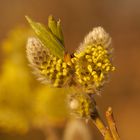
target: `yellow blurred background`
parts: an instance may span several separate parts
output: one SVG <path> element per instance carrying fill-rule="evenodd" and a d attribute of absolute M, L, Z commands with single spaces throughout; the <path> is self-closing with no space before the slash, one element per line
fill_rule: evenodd
<path fill-rule="evenodd" d="M 50 14 L 54 15 L 56 18 L 60 18 L 62 22 L 63 30 L 65 41 L 65 46 L 67 50 L 71 52 L 75 50 L 83 39 L 86 34 L 95 26 L 103 26 L 107 32 L 109 32 L 112 37 L 113 41 L 114 53 L 114 63 L 116 67 L 116 70 L 111 76 L 109 84 L 107 84 L 102 92 L 101 96 L 96 97 L 97 102 L 103 115 L 108 106 L 112 106 L 114 111 L 115 118 L 119 133 L 122 140 L 136 140 L 140 139 L 139 133 L 140 129 L 140 61 L 139 63 L 140 55 L 140 1 L 138 0 L 71 0 L 7 0 L 0 0 L 0 42 L 7 37 L 7 33 L 16 26 L 21 25 L 29 26 L 26 21 L 24 16 L 27 15 L 36 21 L 43 22 L 41 23 L 47 24 L 47 19 Z M 27 140 L 31 139 L 36 140 L 44 140 L 45 136 L 38 130 L 31 130 L 25 135 L 21 135 L 17 134 L 0 132 L 0 140 Z M 4 53 L 2 52 L 2 48 L 0 48 L 0 70 L 2 69 L 2 65 L 4 61 Z M 98 130 L 94 129 L 93 133 L 95 133 L 96 140 L 102 139 L 100 135 L 96 131 Z"/>

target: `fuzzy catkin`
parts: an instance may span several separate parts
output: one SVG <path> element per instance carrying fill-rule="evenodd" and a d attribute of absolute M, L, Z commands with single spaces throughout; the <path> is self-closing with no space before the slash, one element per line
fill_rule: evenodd
<path fill-rule="evenodd" d="M 44 83 L 49 83 L 53 85 L 55 87 L 61 87 L 64 85 L 68 84 L 69 81 L 68 80 L 71 75 L 71 69 L 70 71 L 71 65 L 71 63 L 68 63 L 64 62 L 64 60 L 57 57 L 51 54 L 48 49 L 44 47 L 42 43 L 41 43 L 39 39 L 35 38 L 29 38 L 27 44 L 27 57 L 29 61 L 31 66 L 34 70 L 35 75 L 37 75 L 38 79 L 42 81 Z"/>
<path fill-rule="evenodd" d="M 94 110 L 96 106 L 94 100 L 90 94 L 80 93 L 80 92 L 78 93 L 74 93 L 69 95 L 68 98 L 68 104 L 71 114 L 78 118 L 81 118 L 90 119 L 92 113 L 93 115 L 94 111 Z"/>
<path fill-rule="evenodd" d="M 80 46 L 76 52 L 74 54 L 74 58 L 72 58 L 72 62 L 74 63 L 75 68 L 76 80 L 78 84 L 82 85 L 82 86 L 87 93 L 94 93 L 98 91 L 104 84 L 105 82 L 108 78 L 110 72 L 115 70 L 115 68 L 112 64 L 111 41 L 111 39 L 108 33 L 106 33 L 104 29 L 101 27 L 96 27 L 98 28 L 94 28 L 85 38 L 84 41 Z"/>

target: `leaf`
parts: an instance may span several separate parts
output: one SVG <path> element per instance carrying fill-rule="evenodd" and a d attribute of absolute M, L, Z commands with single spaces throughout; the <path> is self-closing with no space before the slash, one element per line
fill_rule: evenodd
<path fill-rule="evenodd" d="M 61 21 L 60 20 L 56 21 L 53 17 L 54 16 L 49 16 L 48 21 L 48 26 L 51 31 L 64 46 L 64 39 L 61 26 Z"/>
<path fill-rule="evenodd" d="M 45 26 L 39 23 L 32 21 L 27 15 L 26 18 L 29 23 L 36 34 L 45 47 L 47 47 L 53 55 L 58 57 L 62 59 L 63 59 L 64 55 L 64 47 L 63 45 L 50 30 L 49 28 L 47 29 L 46 30 Z"/>

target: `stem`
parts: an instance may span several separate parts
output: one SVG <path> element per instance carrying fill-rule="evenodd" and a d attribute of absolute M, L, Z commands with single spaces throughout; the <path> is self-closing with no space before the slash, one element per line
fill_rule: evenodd
<path fill-rule="evenodd" d="M 116 124 L 113 116 L 113 112 L 111 107 L 110 106 L 106 112 L 106 118 L 111 132 L 114 140 L 120 140 L 120 138 L 118 134 L 117 127 L 116 129 Z"/>
<path fill-rule="evenodd" d="M 113 139 L 109 130 L 110 129 L 107 129 L 100 117 L 98 112 L 97 111 L 96 109 L 95 111 L 92 115 L 91 118 L 92 116 L 92 121 L 101 133 L 104 138 L 104 140 L 113 140 Z"/>

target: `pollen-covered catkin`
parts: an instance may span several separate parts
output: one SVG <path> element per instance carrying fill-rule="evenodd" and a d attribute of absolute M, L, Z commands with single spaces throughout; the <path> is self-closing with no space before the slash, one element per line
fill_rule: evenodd
<path fill-rule="evenodd" d="M 84 89 L 86 92 L 93 93 L 100 89 L 103 85 L 107 79 L 110 72 L 115 70 L 115 68 L 112 64 L 111 39 L 109 35 L 105 32 L 103 28 L 99 27 L 95 28 L 94 28 L 92 32 L 91 32 L 85 37 L 84 41 L 80 46 L 78 50 L 74 53 L 74 58 L 72 58 L 72 62 L 74 63 L 75 67 L 76 79 L 77 83 L 78 83 L 84 87 Z"/>
<path fill-rule="evenodd" d="M 39 77 L 37 78 L 45 83 L 49 83 L 55 87 L 74 86 L 81 88 L 83 92 L 90 93 L 97 93 L 108 79 L 110 72 L 115 70 L 115 68 L 112 63 L 112 57 L 111 38 L 108 33 L 106 33 L 104 29 L 101 27 L 96 27 L 98 28 L 93 28 L 93 29 L 85 38 L 83 42 L 73 55 L 72 58 L 70 54 L 65 53 L 64 58 L 57 58 L 59 57 L 53 55 L 49 49 L 45 46 L 42 43 L 39 39 L 35 38 L 29 38 L 27 45 L 27 56 L 31 66 L 33 67 L 34 71 L 34 73 Z"/>
<path fill-rule="evenodd" d="M 93 114 L 96 107 L 95 103 L 92 97 L 93 96 L 88 95 L 90 94 L 80 93 L 72 93 L 74 94 L 69 94 L 68 99 L 68 104 L 71 114 L 75 116 L 76 117 L 81 118 L 90 119 L 91 115 L 92 114 Z"/>
<path fill-rule="evenodd" d="M 66 84 L 68 84 L 67 82 L 70 76 L 70 71 L 71 65 L 69 63 L 63 62 L 65 61 L 49 53 L 49 50 L 45 47 L 43 45 L 40 41 L 39 39 L 35 38 L 29 38 L 27 44 L 27 57 L 30 63 L 30 64 L 34 70 L 34 73 L 37 75 L 38 79 L 45 83 L 49 83 L 53 85 L 55 87 L 61 87 Z"/>

